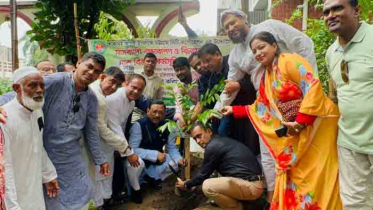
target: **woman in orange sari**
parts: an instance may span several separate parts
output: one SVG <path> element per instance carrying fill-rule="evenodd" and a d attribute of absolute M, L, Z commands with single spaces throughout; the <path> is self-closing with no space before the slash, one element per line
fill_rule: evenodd
<path fill-rule="evenodd" d="M 254 104 L 247 106 L 226 106 L 220 111 L 225 115 L 234 114 L 235 118 L 249 117 L 265 145 L 266 145 L 276 163 L 276 181 L 274 194 L 270 210 L 342 210 L 339 194 L 337 148 L 336 142 L 339 113 L 337 107 L 325 94 L 317 74 L 307 60 L 296 54 L 279 53 L 277 43 L 273 35 L 267 32 L 262 32 L 253 37 L 250 45 L 256 60 L 262 64 L 263 73 L 257 98 Z"/>

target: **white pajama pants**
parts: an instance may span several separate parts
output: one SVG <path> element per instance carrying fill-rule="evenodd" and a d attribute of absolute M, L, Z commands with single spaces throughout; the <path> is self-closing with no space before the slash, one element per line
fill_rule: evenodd
<path fill-rule="evenodd" d="M 275 162 L 273 158 L 268 149 L 264 143 L 260 138 L 259 140 L 260 144 L 261 158 L 261 163 L 263 171 L 265 178 L 267 189 L 267 191 L 274 191 L 276 175 L 275 168 Z"/>

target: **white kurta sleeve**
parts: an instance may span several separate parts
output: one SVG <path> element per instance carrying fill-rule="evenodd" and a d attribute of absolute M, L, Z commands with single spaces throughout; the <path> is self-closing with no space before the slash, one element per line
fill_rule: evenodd
<path fill-rule="evenodd" d="M 148 160 L 152 162 L 156 162 L 157 160 L 158 154 L 159 152 L 155 150 L 152 150 L 140 148 L 140 146 L 142 139 L 142 132 L 140 124 L 137 122 L 131 127 L 130 131 L 130 135 L 129 140 L 130 138 L 130 144 L 134 150 L 135 153 L 138 154 L 139 157 L 144 160 Z"/>
<path fill-rule="evenodd" d="M 53 164 L 49 158 L 43 146 L 42 151 L 42 181 L 43 183 L 47 183 L 57 178 L 57 173 L 55 168 Z"/>
<path fill-rule="evenodd" d="M 107 113 L 107 106 L 103 103 L 99 102 L 98 122 L 98 126 L 101 139 L 108 145 L 113 146 L 115 150 L 121 152 L 119 153 L 123 153 L 127 150 L 128 144 L 127 140 L 124 135 L 117 135 L 118 132 L 123 133 L 120 123 L 119 116 L 120 118 L 120 113 L 118 113 L 118 116 L 112 117 L 110 117 L 111 125 L 111 127 L 115 127 L 115 132 L 111 129 L 108 127 L 108 123 L 105 120 Z"/>
<path fill-rule="evenodd" d="M 272 25 L 271 29 L 274 30 L 274 34 L 276 38 L 278 43 L 284 43 L 288 49 L 292 53 L 296 53 L 307 59 L 307 60 L 313 67 L 316 72 L 317 70 L 317 65 L 316 58 L 314 50 L 314 44 L 311 38 L 304 33 L 289 25 L 280 21 L 274 20 L 270 20 Z"/>
<path fill-rule="evenodd" d="M 5 127 L 3 127 L 4 137 L 4 155 L 5 165 L 4 163 L 5 171 L 5 201 L 6 209 L 9 210 L 21 210 L 17 200 L 16 184 L 15 182 L 13 168 L 12 157 L 9 139 L 10 139 L 9 133 Z"/>

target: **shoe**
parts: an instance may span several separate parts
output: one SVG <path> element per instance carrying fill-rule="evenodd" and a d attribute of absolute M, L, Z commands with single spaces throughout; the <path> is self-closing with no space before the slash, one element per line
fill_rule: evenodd
<path fill-rule="evenodd" d="M 132 189 L 131 195 L 130 197 L 133 202 L 137 204 L 141 204 L 143 201 L 141 192 L 141 188 L 140 190 L 136 190 Z"/>
<path fill-rule="evenodd" d="M 208 203 L 209 205 L 215 207 L 219 207 L 219 205 L 213 200 L 209 200 Z"/>
<path fill-rule="evenodd" d="M 162 180 L 160 179 L 155 180 L 155 179 L 147 175 L 144 176 L 144 181 L 148 183 L 151 187 L 157 190 L 161 190 L 162 188 Z"/>
<path fill-rule="evenodd" d="M 157 190 L 161 190 L 162 188 L 162 180 L 160 179 L 158 179 L 154 181 L 152 185 L 153 188 Z"/>
<path fill-rule="evenodd" d="M 111 210 L 111 207 L 104 204 L 104 205 L 97 207 L 97 210 Z"/>

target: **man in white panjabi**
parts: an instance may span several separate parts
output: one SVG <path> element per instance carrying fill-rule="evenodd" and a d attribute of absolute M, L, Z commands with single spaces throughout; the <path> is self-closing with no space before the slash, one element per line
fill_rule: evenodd
<path fill-rule="evenodd" d="M 125 139 L 125 134 L 124 130 L 126 126 L 127 122 L 129 116 L 133 110 L 135 105 L 135 100 L 140 98 L 146 86 L 146 81 L 144 77 L 138 74 L 133 74 L 126 80 L 126 84 L 124 88 L 120 88 L 117 92 L 107 97 L 107 107 L 108 125 L 115 133 Z M 137 182 L 138 173 L 141 173 L 145 166 L 145 163 L 139 159 L 138 154 L 134 153 L 134 149 L 126 150 L 127 157 L 124 161 L 127 171 L 129 184 L 132 186 Z M 138 187 L 134 190 L 138 190 L 141 186 L 136 186 Z M 132 191 L 131 198 L 132 198 L 134 194 Z"/>
<path fill-rule="evenodd" d="M 6 124 L 0 124 L 4 133 L 4 142 L 5 140 L 4 150 L 6 186 L 5 197 L 6 210 L 46 210 L 43 192 L 43 184 L 45 184 L 45 194 L 52 197 L 59 195 L 59 189 L 56 170 L 49 158 L 43 146 L 43 116 L 42 107 L 44 103 L 44 80 L 41 74 L 36 68 L 30 67 L 17 69 L 13 75 L 13 90 L 17 93 L 17 97 L 2 107 L 8 115 Z"/>
<path fill-rule="evenodd" d="M 108 108 L 106 100 L 110 95 L 115 94 L 125 95 L 120 88 L 117 92 L 117 90 L 125 80 L 125 77 L 121 69 L 113 66 L 106 69 L 103 74 L 100 75 L 99 79 L 90 85 L 98 100 L 99 107 L 98 110 L 98 127 L 101 140 L 101 146 L 107 157 L 106 157 L 111 169 L 109 177 L 102 176 L 99 172 L 100 168 L 94 165 L 91 159 L 89 165 L 91 176 L 95 184 L 95 190 L 94 203 L 98 210 L 103 210 L 107 208 L 106 202 L 112 195 L 112 187 L 114 167 L 114 151 L 118 151 L 123 156 L 127 156 L 130 161 L 134 164 L 138 163 L 138 159 L 137 157 L 128 146 L 128 142 L 124 136 L 116 134 L 108 125 L 108 118 L 107 114 Z M 122 109 L 129 109 L 132 113 L 132 108 L 123 105 Z M 128 115 L 123 117 L 127 118 L 129 114 Z M 87 153 L 87 150 L 82 150 Z M 119 107 L 121 104 L 117 104 Z"/>

